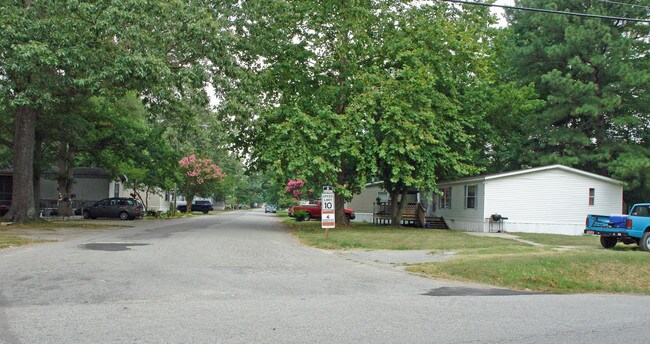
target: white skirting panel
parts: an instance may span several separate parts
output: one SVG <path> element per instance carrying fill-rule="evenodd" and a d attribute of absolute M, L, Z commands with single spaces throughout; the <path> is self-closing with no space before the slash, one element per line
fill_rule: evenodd
<path fill-rule="evenodd" d="M 453 230 L 467 231 L 478 232 L 487 232 L 489 229 L 485 221 L 474 221 L 459 219 L 448 218 L 444 218 L 445 221 L 448 227 Z"/>
<path fill-rule="evenodd" d="M 449 228 L 453 230 L 480 232 L 496 232 L 500 230 L 504 232 L 513 232 L 535 233 L 552 234 L 575 235 L 583 235 L 584 223 L 545 223 L 523 222 L 513 222 L 505 220 L 501 223 L 490 222 L 489 218 L 482 221 L 473 221 L 458 219 L 444 218 Z"/>

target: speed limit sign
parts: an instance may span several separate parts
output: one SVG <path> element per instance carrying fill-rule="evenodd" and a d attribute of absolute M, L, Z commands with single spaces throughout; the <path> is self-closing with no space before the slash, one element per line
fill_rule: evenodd
<path fill-rule="evenodd" d="M 335 200 L 334 193 L 331 187 L 327 186 L 323 188 L 323 192 L 321 198 L 321 214 L 322 228 L 335 228 Z"/>

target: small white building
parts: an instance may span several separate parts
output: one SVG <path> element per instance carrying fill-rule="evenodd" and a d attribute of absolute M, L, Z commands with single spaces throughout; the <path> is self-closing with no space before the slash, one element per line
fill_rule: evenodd
<path fill-rule="evenodd" d="M 524 170 L 473 177 L 437 184 L 443 195 L 435 195 L 431 210 L 434 215 L 443 217 L 449 228 L 457 230 L 486 232 L 502 230 L 508 232 L 522 232 L 579 235 L 583 233 L 586 214 L 621 214 L 623 210 L 623 182 L 561 165 L 552 165 Z M 499 222 L 491 220 L 493 213 L 508 218 Z"/>

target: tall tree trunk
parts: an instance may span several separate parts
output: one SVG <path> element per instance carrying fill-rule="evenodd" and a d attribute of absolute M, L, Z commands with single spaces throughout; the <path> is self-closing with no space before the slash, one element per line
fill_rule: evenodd
<path fill-rule="evenodd" d="M 37 216 L 35 209 L 33 167 L 35 140 L 36 110 L 28 106 L 23 106 L 16 109 L 15 117 L 14 154 L 12 197 L 12 201 L 10 209 L 3 219 L 9 221 L 20 223 L 35 219 Z"/>
<path fill-rule="evenodd" d="M 145 190 L 145 195 L 144 199 L 141 199 L 145 208 L 145 210 L 148 210 L 148 205 L 149 195 L 152 189 L 152 187 L 151 186 L 147 186 Z"/>
<path fill-rule="evenodd" d="M 343 226 L 348 225 L 348 223 L 345 212 L 345 199 L 343 195 L 336 193 L 335 194 L 335 199 L 334 197 L 335 205 L 335 222 L 336 226 L 340 226 L 339 225 Z"/>
<path fill-rule="evenodd" d="M 67 141 L 63 140 L 59 142 L 59 173 L 57 178 L 58 182 L 59 202 L 59 216 L 71 216 L 72 214 L 71 200 L 73 181 L 73 169 L 74 149 Z"/>
<path fill-rule="evenodd" d="M 142 196 L 138 190 L 139 188 L 139 181 L 136 179 L 135 179 L 131 182 L 133 182 L 132 186 L 133 190 L 133 194 L 132 192 L 131 195 L 133 198 L 139 199 L 142 202 L 146 212 L 147 208 L 148 210 L 147 204 Z M 147 193 L 148 194 L 148 190 Z M 148 195 L 147 196 L 148 199 Z"/>
<path fill-rule="evenodd" d="M 187 195 L 186 198 L 186 209 L 185 213 L 188 214 L 191 212 L 191 208 L 194 197 L 194 195 Z"/>
<path fill-rule="evenodd" d="M 392 205 L 391 219 L 392 225 L 401 226 L 402 216 L 405 205 L 405 202 L 408 191 L 407 188 L 403 188 L 400 194 L 398 191 L 391 192 L 391 195 L 394 195 L 394 202 Z M 398 201 L 397 197 L 398 195 L 401 196 Z"/>
<path fill-rule="evenodd" d="M 395 213 L 397 224 L 401 225 L 403 211 L 406 205 L 406 200 L 408 192 L 408 191 L 406 187 L 402 190 L 398 209 L 396 215 Z"/>
<path fill-rule="evenodd" d="M 339 193 L 337 193 L 335 188 L 334 192 L 335 192 L 334 200 L 335 204 L 335 226 L 346 226 L 348 223 L 345 212 L 345 199 L 343 195 Z M 345 182 L 345 173 L 344 175 L 345 168 L 345 164 L 343 161 L 341 164 L 341 170 L 337 177 L 337 181 L 339 185 L 343 185 Z"/>
<path fill-rule="evenodd" d="M 33 178 L 34 198 L 34 202 L 35 210 L 38 214 L 40 210 L 40 188 L 42 168 L 43 148 L 43 140 L 41 136 L 36 133 L 35 138 L 35 146 L 33 164 L 33 171 L 34 175 Z"/>
<path fill-rule="evenodd" d="M 398 226 L 400 222 L 396 222 L 395 214 L 396 215 L 397 214 L 399 205 L 399 194 L 398 190 L 391 190 L 389 191 L 390 195 L 390 207 L 391 225 Z"/>

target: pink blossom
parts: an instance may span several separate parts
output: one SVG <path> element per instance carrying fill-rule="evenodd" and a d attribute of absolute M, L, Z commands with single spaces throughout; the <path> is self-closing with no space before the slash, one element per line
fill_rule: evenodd
<path fill-rule="evenodd" d="M 299 179 L 293 180 L 289 179 L 284 191 L 292 193 L 294 198 L 299 199 L 302 193 L 301 189 L 305 184 L 305 182 Z"/>
<path fill-rule="evenodd" d="M 213 163 L 211 159 L 202 159 L 198 158 L 193 154 L 182 158 L 179 162 L 180 166 L 185 170 L 185 177 L 194 178 L 196 183 L 200 185 L 210 180 L 223 180 L 225 175 L 220 167 Z"/>

